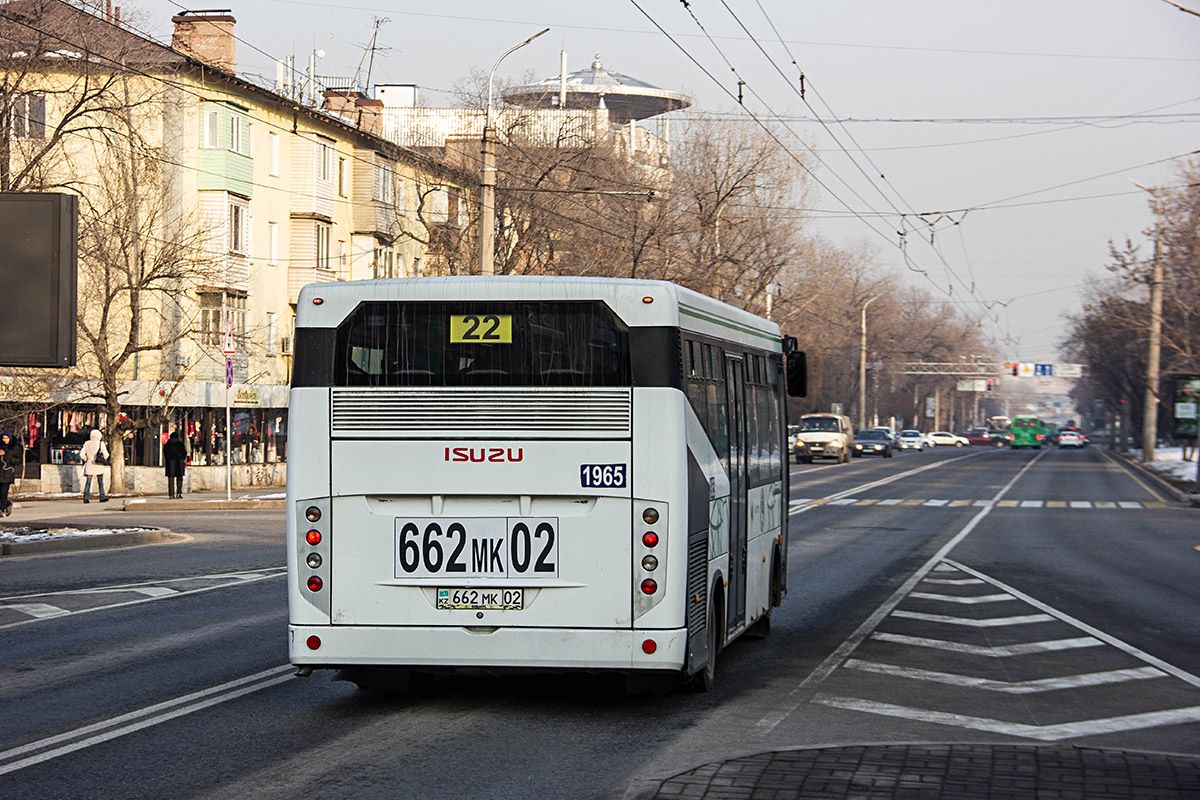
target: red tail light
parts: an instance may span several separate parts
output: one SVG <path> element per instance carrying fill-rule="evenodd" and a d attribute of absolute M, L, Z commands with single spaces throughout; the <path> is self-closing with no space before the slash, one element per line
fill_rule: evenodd
<path fill-rule="evenodd" d="M 643 545 L 649 548 L 655 547 L 659 542 L 659 538 L 657 534 L 653 532 L 645 532 L 642 538 Z"/>
<path fill-rule="evenodd" d="M 317 592 L 323 587 L 323 582 L 321 578 L 317 576 L 311 576 L 307 582 L 307 586 L 310 591 Z"/>
<path fill-rule="evenodd" d="M 1043 439 L 1043 435 L 1041 434 L 1036 434 L 1036 439 L 1040 441 L 1041 440 Z"/>
<path fill-rule="evenodd" d="M 643 640 L 642 647 L 643 652 L 647 654 L 652 654 L 656 652 L 657 648 L 656 642 L 651 639 Z"/>
<path fill-rule="evenodd" d="M 657 591 L 657 582 L 652 579 L 644 579 L 642 582 L 640 587 L 644 594 L 651 595 Z"/>
<path fill-rule="evenodd" d="M 307 647 L 311 650 L 317 650 L 321 645 L 321 641 L 319 637 L 314 635 L 308 637 L 306 641 Z"/>
<path fill-rule="evenodd" d="M 314 529 L 308 531 L 306 535 L 306 541 L 311 545 L 316 545 L 321 542 L 322 538 L 320 531 Z"/>

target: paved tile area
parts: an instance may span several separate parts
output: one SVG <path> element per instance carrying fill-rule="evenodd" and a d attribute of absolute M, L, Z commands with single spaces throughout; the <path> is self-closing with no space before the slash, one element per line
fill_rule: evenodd
<path fill-rule="evenodd" d="M 660 800 L 793 800 L 1030 800 L 1104 800 L 1124 798 L 1143 800 L 1195 800 L 1200 797 L 1200 757 L 1059 746 L 959 744 L 851 746 L 775 751 L 707 764 L 663 781 L 655 793 L 640 796 Z"/>

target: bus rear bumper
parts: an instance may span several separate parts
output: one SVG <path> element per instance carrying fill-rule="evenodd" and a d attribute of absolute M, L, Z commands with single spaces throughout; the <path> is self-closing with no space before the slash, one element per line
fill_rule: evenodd
<path fill-rule="evenodd" d="M 511 668 L 627 670 L 682 670 L 686 662 L 688 629 L 652 630 L 609 629 L 497 628 L 290 625 L 289 630 L 290 663 L 300 667 L 329 668 L 363 665 L 452 668 Z M 320 640 L 315 650 L 309 643 L 312 636 Z"/>

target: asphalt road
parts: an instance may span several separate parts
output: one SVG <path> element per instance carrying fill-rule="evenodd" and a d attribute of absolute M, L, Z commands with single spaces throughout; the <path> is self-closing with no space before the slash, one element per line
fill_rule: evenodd
<path fill-rule="evenodd" d="M 1200 516 L 1200 512 L 1165 501 L 1098 450 L 1026 452 L 974 448 L 792 467 L 790 595 L 774 616 L 770 639 L 736 642 L 720 656 L 715 693 L 625 696 L 613 683 L 591 676 L 453 677 L 399 699 L 370 695 L 322 674 L 294 679 L 286 665 L 281 512 L 181 512 L 166 523 L 187 538 L 173 544 L 0 560 L 0 797 L 29 798 L 557 797 L 620 798 L 700 763 L 765 750 L 815 744 L 882 742 L 1052 742 L 1134 750 L 1200 753 Z M 122 524 L 164 524 L 161 515 L 126 513 Z"/>

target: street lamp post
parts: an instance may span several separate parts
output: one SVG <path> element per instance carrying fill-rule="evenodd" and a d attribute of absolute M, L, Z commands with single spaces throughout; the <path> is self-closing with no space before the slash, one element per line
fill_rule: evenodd
<path fill-rule="evenodd" d="M 480 181 L 480 275 L 494 275 L 494 249 L 495 227 L 494 212 L 495 162 L 493 120 L 493 87 L 494 75 L 503 59 L 516 50 L 530 43 L 550 30 L 546 28 L 503 53 L 495 63 L 489 75 L 485 123 L 482 139 L 482 165 Z"/>
<path fill-rule="evenodd" d="M 871 296 L 864 304 L 861 311 L 859 381 L 858 426 L 860 430 L 866 427 L 865 408 L 866 354 L 866 311 L 868 306 L 882 295 Z"/>

